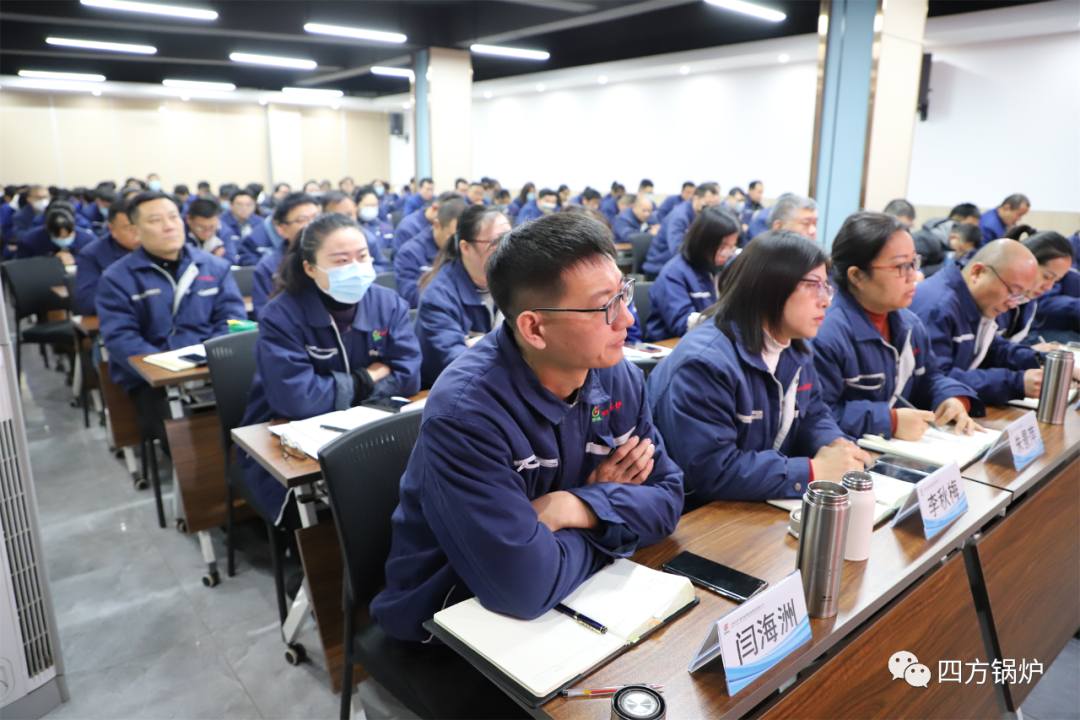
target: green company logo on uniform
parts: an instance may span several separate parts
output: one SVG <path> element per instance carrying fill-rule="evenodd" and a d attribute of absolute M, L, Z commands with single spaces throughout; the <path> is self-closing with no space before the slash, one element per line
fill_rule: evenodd
<path fill-rule="evenodd" d="M 373 330 L 373 341 L 379 341 L 388 334 L 388 330 L 382 330 L 384 331 L 377 330 Z"/>
<path fill-rule="evenodd" d="M 594 406 L 592 413 L 592 419 L 591 417 L 592 422 L 597 422 L 601 420 L 600 410 L 599 406 Z"/>

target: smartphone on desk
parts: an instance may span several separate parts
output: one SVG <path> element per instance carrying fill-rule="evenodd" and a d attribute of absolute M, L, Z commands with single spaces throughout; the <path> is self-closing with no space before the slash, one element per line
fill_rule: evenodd
<path fill-rule="evenodd" d="M 698 555 L 684 551 L 662 566 L 665 571 L 686 577 L 693 583 L 739 603 L 746 601 L 761 592 L 768 586 L 767 582 Z"/>
<path fill-rule="evenodd" d="M 177 357 L 179 359 L 191 363 L 198 367 L 207 365 L 206 356 L 193 353 Z"/>
<path fill-rule="evenodd" d="M 930 474 L 921 471 L 884 462 L 878 461 L 876 464 L 869 468 L 869 472 L 887 476 L 893 478 L 910 483 L 916 484 L 926 478 Z"/>

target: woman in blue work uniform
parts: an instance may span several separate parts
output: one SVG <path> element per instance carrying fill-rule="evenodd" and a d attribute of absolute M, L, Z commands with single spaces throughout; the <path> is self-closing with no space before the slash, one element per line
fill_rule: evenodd
<path fill-rule="evenodd" d="M 954 421 L 956 433 L 980 431 L 968 412 L 981 417 L 986 411 L 975 390 L 945 375 L 938 367 L 928 332 L 919 318 L 908 309 L 915 295 L 916 279 L 921 260 L 905 224 L 893 216 L 874 212 L 859 212 L 848 217 L 834 240 L 832 254 L 834 283 L 840 288 L 814 344 L 814 361 L 820 380 L 822 398 L 843 432 L 855 438 L 868 434 L 913 441 L 921 438 L 931 422 L 941 425 Z"/>
<path fill-rule="evenodd" d="M 1061 238 L 1060 234 L 1051 232 L 1037 234 L 1024 243 L 1040 262 L 1040 274 L 1045 276 L 1044 263 L 1040 255 L 1047 250 L 1040 248 L 1038 253 L 1032 243 L 1038 240 L 1052 246 L 1054 253 L 1063 253 L 1067 250 L 1072 260 L 1072 265 L 1056 283 L 1053 287 L 1041 296 L 1038 307 L 1035 311 L 1035 335 L 1051 342 L 1080 342 L 1080 273 L 1077 269 L 1077 265 L 1080 260 L 1080 234 L 1075 235 L 1061 243 L 1057 238 Z M 1055 236 L 1046 241 L 1040 240 L 1044 236 Z"/>
<path fill-rule="evenodd" d="M 370 399 L 413 395 L 419 390 L 420 350 L 409 320 L 408 305 L 391 290 L 373 284 L 375 275 L 364 234 L 353 219 L 340 213 L 326 213 L 308 225 L 286 254 L 278 281 L 279 293 L 266 304 L 259 317 L 259 337 L 255 351 L 258 368 L 252 384 L 243 426 L 278 419 L 303 419 L 338 410 L 345 410 Z M 237 450 L 246 483 L 270 517 L 287 527 L 298 526 L 298 516 L 285 488 L 249 456 Z"/>
<path fill-rule="evenodd" d="M 423 387 L 430 388 L 441 373 L 450 363 L 487 333 L 502 323 L 503 318 L 487 288 L 485 265 L 500 237 L 511 229 L 509 219 L 493 206 L 476 204 L 468 207 L 458 219 L 457 232 L 441 250 L 431 271 L 419 280 L 420 298 L 415 329 L 422 353 L 421 380 Z"/>
<path fill-rule="evenodd" d="M 59 256 L 66 265 L 75 264 L 74 259 L 84 247 L 96 240 L 96 236 L 91 232 L 78 225 L 74 206 L 64 201 L 53 201 L 44 214 L 45 219 L 42 226 L 32 228 L 19 238 L 14 258 L 21 259 L 42 256 Z"/>
<path fill-rule="evenodd" d="M 751 241 L 725 272 L 717 304 L 706 313 L 706 319 L 683 337 L 670 356 L 660 362 L 647 381 L 654 422 L 665 439 L 671 456 L 684 471 L 688 510 L 714 500 L 759 500 L 800 497 L 814 479 L 839 481 L 846 470 L 862 469 L 870 457 L 845 437 L 821 399 L 821 391 L 809 344 L 822 324 L 834 290 L 827 282 L 826 254 L 819 244 L 789 230 L 772 230 Z"/>
<path fill-rule="evenodd" d="M 685 236 L 680 250 L 664 265 L 649 291 L 650 309 L 645 336 L 653 342 L 682 336 L 701 319 L 701 314 L 716 302 L 718 296 L 717 282 L 720 269 L 734 253 L 739 236 L 740 227 L 736 217 L 729 209 L 716 207 L 704 209 L 694 221 Z"/>
<path fill-rule="evenodd" d="M 1039 274 L 1034 285 L 1028 295 L 1028 301 L 999 316 L 997 320 L 1003 336 L 1012 343 L 1030 345 L 1043 352 L 1053 349 L 1053 344 L 1040 342 L 1039 335 L 1050 331 L 1053 340 L 1064 341 L 1077 340 L 1076 333 L 1071 337 L 1051 331 L 1064 327 L 1077 326 L 1076 302 L 1061 301 L 1060 289 L 1054 287 L 1069 274 L 1074 259 L 1072 244 L 1062 235 L 1054 231 L 1042 231 L 1029 236 L 1021 242 L 1034 254 L 1039 266 Z"/>

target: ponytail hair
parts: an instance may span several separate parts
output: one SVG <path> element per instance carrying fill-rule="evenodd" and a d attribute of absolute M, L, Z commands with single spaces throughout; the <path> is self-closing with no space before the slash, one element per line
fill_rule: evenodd
<path fill-rule="evenodd" d="M 421 292 L 443 266 L 451 263 L 461 258 L 460 241 L 475 243 L 483 231 L 494 223 L 497 216 L 506 217 L 504 213 L 495 206 L 479 204 L 470 205 L 459 217 L 457 224 L 457 231 L 440 250 L 435 259 L 432 269 L 423 275 L 419 280 L 418 288 Z"/>
<path fill-rule="evenodd" d="M 275 289 L 271 297 L 278 295 L 283 291 L 294 297 L 300 295 L 312 280 L 304 270 L 304 262 L 315 265 L 315 256 L 327 237 L 335 231 L 345 228 L 354 228 L 360 231 L 359 225 L 350 217 L 342 213 L 333 212 L 322 214 L 306 226 L 299 236 L 292 242 L 275 275 Z"/>

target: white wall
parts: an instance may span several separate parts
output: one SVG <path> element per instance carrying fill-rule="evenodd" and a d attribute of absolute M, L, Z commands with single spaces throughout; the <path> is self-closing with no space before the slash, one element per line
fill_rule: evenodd
<path fill-rule="evenodd" d="M 1080 32 L 934 48 L 928 121 L 916 122 L 908 196 L 915 205 L 951 206 L 960 202 L 973 202 L 983 209 L 996 206 L 1008 195 L 1020 191 L 1030 196 L 1034 211 L 1080 212 Z"/>
<path fill-rule="evenodd" d="M 496 177 L 504 186 L 515 190 L 527 181 L 554 188 L 563 182 L 578 191 L 588 184 L 604 193 L 616 179 L 633 191 L 643 176 L 652 179 L 660 196 L 678 192 L 683 181 L 718 181 L 725 190 L 760 178 L 765 184 L 766 196 L 774 197 L 785 191 L 806 193 L 809 184 L 815 102 L 816 66 L 810 61 L 621 83 L 476 100 L 473 105 L 473 175 Z"/>

